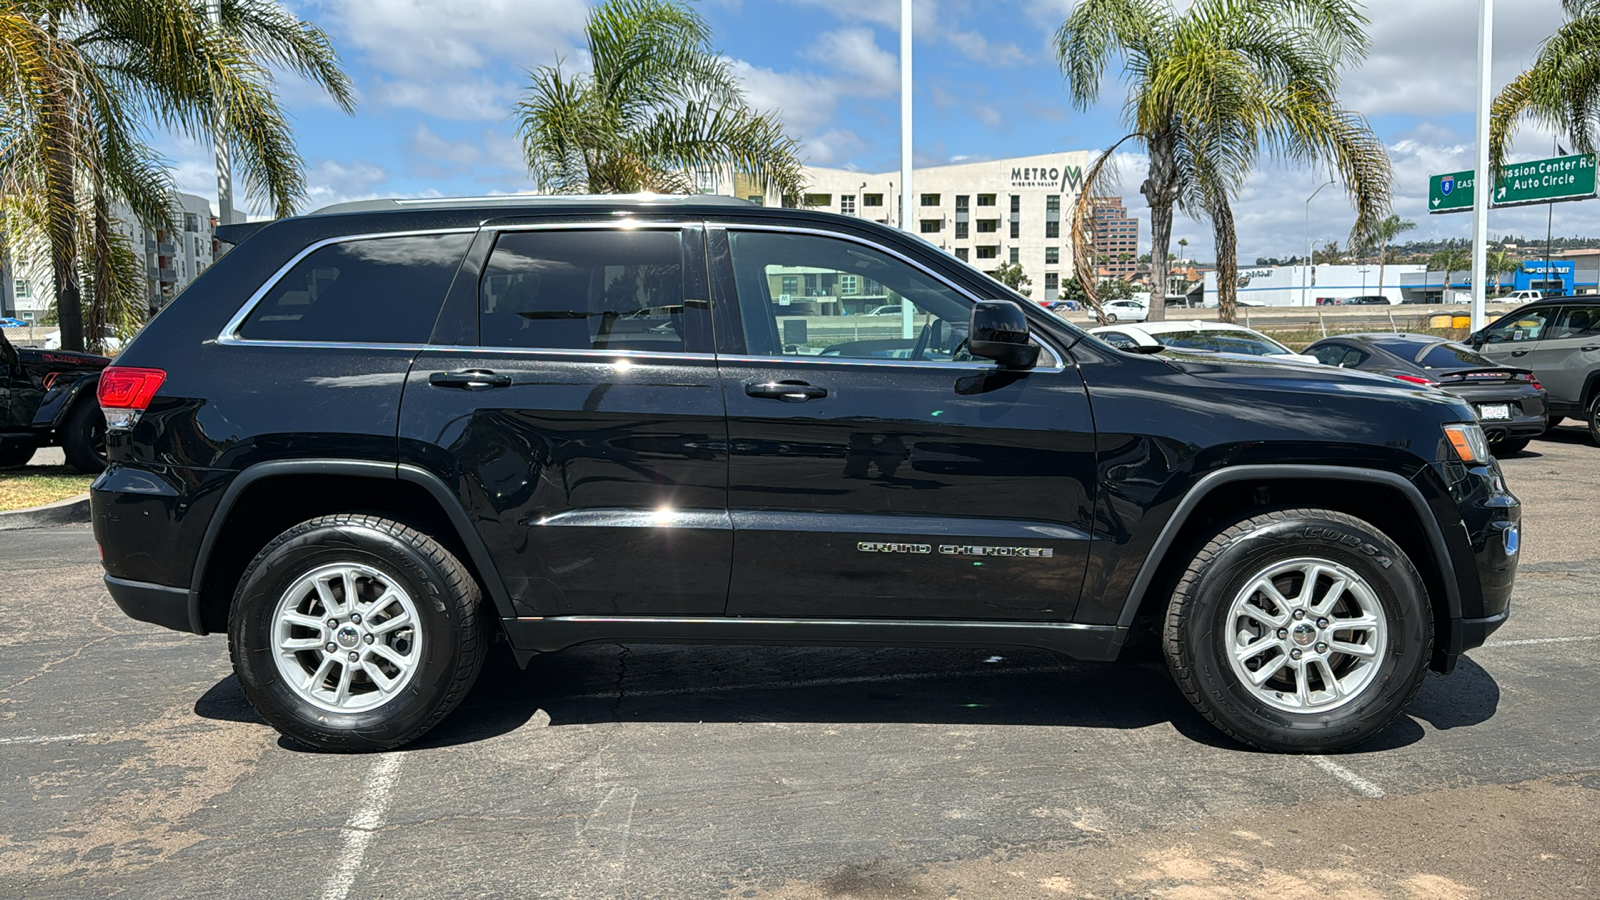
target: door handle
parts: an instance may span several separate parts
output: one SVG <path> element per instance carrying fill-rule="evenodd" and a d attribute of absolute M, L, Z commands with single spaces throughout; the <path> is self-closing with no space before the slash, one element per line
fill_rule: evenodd
<path fill-rule="evenodd" d="M 1524 350 L 1515 350 L 1511 352 L 1511 356 L 1516 357 L 1521 357 L 1526 355 L 1530 351 Z"/>
<path fill-rule="evenodd" d="M 498 374 L 491 371 L 474 369 L 452 372 L 435 372 L 430 374 L 428 380 L 430 385 L 468 390 L 481 390 L 500 387 L 509 387 L 512 383 L 512 376 L 508 374 Z"/>
<path fill-rule="evenodd" d="M 1580 348 L 1580 352 L 1589 352 L 1600 351 L 1600 345 L 1591 345 L 1589 346 L 1584 346 Z"/>
<path fill-rule="evenodd" d="M 786 402 L 804 402 L 811 399 L 818 399 L 826 397 L 828 392 L 826 388 L 811 385 L 802 381 L 783 381 L 755 382 L 746 384 L 745 391 L 748 396 L 757 398 L 776 399 Z"/>

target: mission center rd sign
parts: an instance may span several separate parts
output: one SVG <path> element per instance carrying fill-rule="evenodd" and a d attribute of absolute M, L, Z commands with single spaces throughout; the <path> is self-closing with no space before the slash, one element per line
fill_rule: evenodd
<path fill-rule="evenodd" d="M 1594 154 L 1579 154 L 1505 165 L 1490 204 L 1494 208 L 1594 198 L 1596 192 L 1596 163 Z M 1474 172 L 1470 170 L 1433 176 L 1430 180 L 1429 214 L 1465 211 L 1472 209 L 1474 201 Z"/>

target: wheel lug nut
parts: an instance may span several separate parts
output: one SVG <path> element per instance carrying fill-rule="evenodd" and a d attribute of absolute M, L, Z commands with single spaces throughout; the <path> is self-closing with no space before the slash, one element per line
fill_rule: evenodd
<path fill-rule="evenodd" d="M 348 660 L 351 662 L 356 662 L 359 658 L 359 654 L 355 651 L 350 651 L 348 654 Z"/>
<path fill-rule="evenodd" d="M 337 629 L 339 622 L 334 618 L 329 618 L 327 621 L 327 626 L 331 629 Z"/>
<path fill-rule="evenodd" d="M 1328 649 L 1328 645 L 1324 642 L 1318 642 L 1315 646 L 1315 650 L 1319 653 L 1325 653 Z"/>
<path fill-rule="evenodd" d="M 1293 613 L 1293 618 L 1297 620 L 1303 619 L 1305 616 L 1304 610 L 1295 610 Z"/>
<path fill-rule="evenodd" d="M 353 613 L 350 618 L 350 621 L 354 624 L 360 624 L 362 620 L 361 614 L 357 613 Z"/>
<path fill-rule="evenodd" d="M 1326 628 L 1329 623 L 1328 619 L 1324 617 L 1319 617 L 1317 620 L 1317 624 L 1319 627 Z"/>
<path fill-rule="evenodd" d="M 1297 660 L 1301 659 L 1302 655 L 1302 651 L 1297 648 L 1291 650 L 1290 653 L 1291 658 Z"/>
<path fill-rule="evenodd" d="M 1279 628 L 1277 631 L 1277 637 L 1280 639 L 1286 639 L 1288 635 L 1288 632 L 1286 628 Z"/>
<path fill-rule="evenodd" d="M 375 639 L 373 635 L 369 633 L 364 636 L 365 642 L 370 645 L 374 643 Z"/>
<path fill-rule="evenodd" d="M 333 653 L 337 651 L 337 647 L 334 642 L 330 642 L 325 645 L 326 652 Z"/>

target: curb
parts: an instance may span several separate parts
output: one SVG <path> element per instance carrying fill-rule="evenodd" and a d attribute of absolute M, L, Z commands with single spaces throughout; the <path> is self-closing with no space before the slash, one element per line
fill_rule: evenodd
<path fill-rule="evenodd" d="M 42 506 L 0 513 L 0 531 L 45 527 L 61 525 L 89 523 L 91 519 L 89 493 L 85 493 Z"/>

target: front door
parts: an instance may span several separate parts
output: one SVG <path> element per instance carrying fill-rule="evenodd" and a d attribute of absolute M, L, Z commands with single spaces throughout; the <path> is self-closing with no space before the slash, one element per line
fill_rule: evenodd
<path fill-rule="evenodd" d="M 1592 305 L 1561 306 L 1532 353 L 1527 367 L 1532 368 L 1549 394 L 1566 413 L 1581 414 L 1579 406 L 1590 374 L 1600 369 L 1600 306 Z"/>
<path fill-rule="evenodd" d="M 698 227 L 615 225 L 510 228 L 485 233 L 494 243 L 481 272 L 463 273 L 474 280 L 467 324 L 451 341 L 476 346 L 439 346 L 420 353 L 408 377 L 401 417 L 401 460 L 436 472 L 457 492 L 498 565 L 519 616 L 604 615 L 720 615 L 725 607 L 732 541 L 726 506 L 726 416 L 714 361 L 701 232 Z"/>
<path fill-rule="evenodd" d="M 729 417 L 729 504 L 735 539 L 729 615 L 755 617 L 1069 620 L 1081 588 L 1091 528 L 1094 440 L 1084 383 L 1061 353 L 1046 350 L 1036 371 L 1009 374 L 967 353 L 963 343 L 973 299 L 937 272 L 935 263 L 846 236 L 731 227 L 710 235 L 718 302 L 738 309 L 737 347 L 718 358 Z"/>
<path fill-rule="evenodd" d="M 1556 310 L 1556 306 L 1528 308 L 1511 313 L 1484 329 L 1480 352 L 1502 365 L 1531 368 L 1533 351 L 1544 337 Z"/>

